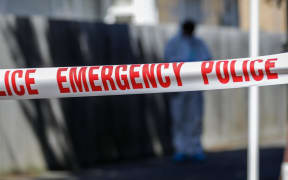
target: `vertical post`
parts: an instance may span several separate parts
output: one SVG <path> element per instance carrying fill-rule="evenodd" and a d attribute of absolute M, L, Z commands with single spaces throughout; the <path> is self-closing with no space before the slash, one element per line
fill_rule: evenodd
<path fill-rule="evenodd" d="M 249 112 L 248 119 L 248 137 L 249 135 L 248 144 L 248 169 L 247 167 L 248 173 L 247 172 L 248 177 L 247 180 L 258 180 L 259 178 L 259 149 L 258 145 L 259 135 L 259 91 L 258 87 L 254 86 L 249 88 L 249 109 L 248 114 Z M 258 56 L 259 48 L 259 0 L 250 0 L 250 39 L 249 43 L 250 51 L 250 57 L 254 57 Z"/>
<path fill-rule="evenodd" d="M 284 180 L 288 180 L 288 143 L 287 139 L 288 141 L 288 136 L 286 133 L 286 144 L 284 152 L 284 156 L 281 168 L 281 174 L 280 179 Z M 283 52 L 287 52 L 288 50 L 288 0 L 285 1 L 286 5 L 286 42 L 283 46 Z M 286 84 L 286 88 L 288 87 Z M 281 0 L 280 4 L 282 2 Z"/>
<path fill-rule="evenodd" d="M 286 0 L 286 44 L 288 44 L 288 0 Z M 286 52 L 287 50 L 287 46 L 285 50 Z M 281 3 L 281 2 L 280 1 L 280 3 Z"/>

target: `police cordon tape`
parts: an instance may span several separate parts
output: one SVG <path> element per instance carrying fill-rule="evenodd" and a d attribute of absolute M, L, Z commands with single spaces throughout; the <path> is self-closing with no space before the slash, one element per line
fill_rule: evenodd
<path fill-rule="evenodd" d="M 288 84 L 288 53 L 250 58 L 212 61 L 194 62 L 177 62 L 169 63 L 147 64 L 117 65 L 66 67 L 44 68 L 8 69 L 0 69 L 0 99 L 30 99 L 49 98 L 68 97 L 91 96 L 117 95 L 132 94 L 191 91 L 236 88 L 254 86 L 261 86 L 281 84 Z"/>

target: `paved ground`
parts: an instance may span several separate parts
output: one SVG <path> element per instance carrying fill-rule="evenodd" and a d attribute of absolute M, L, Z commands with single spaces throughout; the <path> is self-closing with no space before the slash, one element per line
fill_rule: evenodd
<path fill-rule="evenodd" d="M 237 151 L 232 151 L 212 153 L 207 153 L 208 159 L 203 163 L 199 164 L 191 163 L 187 163 L 179 165 L 173 163 L 169 157 L 158 159 L 141 160 L 141 161 L 120 162 L 112 165 L 103 165 L 90 170 L 85 171 L 72 174 L 60 173 L 50 173 L 42 177 L 29 179 L 30 180 L 84 180 L 163 180 L 161 179 L 169 180 L 209 180 L 213 179 L 230 180 L 242 180 L 246 179 L 246 150 L 241 150 Z M 279 175 L 280 166 L 282 158 L 283 149 L 278 148 L 261 149 L 260 168 L 261 166 L 260 175 L 260 180 L 277 180 Z"/>

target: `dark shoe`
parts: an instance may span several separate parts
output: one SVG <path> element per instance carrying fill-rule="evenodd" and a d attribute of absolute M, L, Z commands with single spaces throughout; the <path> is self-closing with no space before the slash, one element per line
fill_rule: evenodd
<path fill-rule="evenodd" d="M 176 163 L 182 163 L 188 160 L 189 160 L 188 156 L 182 153 L 175 153 L 173 156 L 173 161 Z"/>
<path fill-rule="evenodd" d="M 193 161 L 202 162 L 206 160 L 206 154 L 205 156 L 204 152 L 199 153 L 195 154 L 189 156 L 189 160 Z"/>

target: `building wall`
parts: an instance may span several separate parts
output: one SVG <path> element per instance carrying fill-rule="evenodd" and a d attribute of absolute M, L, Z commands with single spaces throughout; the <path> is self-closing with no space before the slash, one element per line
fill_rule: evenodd
<path fill-rule="evenodd" d="M 158 10 L 159 14 L 159 22 L 164 24 L 171 23 L 176 23 L 178 21 L 176 7 L 177 9 L 178 3 L 178 2 L 174 0 L 158 0 L 157 3 Z"/>
<path fill-rule="evenodd" d="M 220 26 L 224 24 L 223 14 L 235 13 L 235 9 L 233 9 L 229 12 L 224 7 L 225 2 L 230 2 L 230 0 L 181 0 L 177 1 L 173 0 L 155 0 L 139 1 L 131 0 L 131 3 L 129 13 L 134 17 L 130 22 L 138 24 L 142 22 L 163 23 L 161 24 L 171 23 L 175 24 L 188 17 L 198 20 L 200 23 L 210 25 Z M 115 12 L 109 11 L 113 2 L 112 0 L 87 0 L 83 1 L 73 0 L 51 0 L 47 1 L 43 0 L 27 0 L 23 1 L 13 0 L 0 0 L 0 14 L 31 15 L 41 15 L 55 18 L 74 19 L 91 19 L 95 20 L 106 21 L 105 17 L 114 16 Z M 286 1 L 282 0 L 280 4 L 275 0 L 260 0 L 260 23 L 261 31 L 269 32 L 284 33 L 286 32 Z M 250 0 L 238 0 L 239 24 L 239 28 L 246 31 L 249 31 L 249 4 Z M 125 14 L 125 8 L 123 9 L 117 7 L 116 9 Z M 145 2 L 143 5 L 138 2 Z M 236 21 L 237 17 L 233 17 Z M 140 7 L 145 6 L 144 9 Z M 140 10 L 145 9 L 145 11 Z M 237 27 L 238 22 L 236 22 Z"/>
<path fill-rule="evenodd" d="M 259 13 L 260 21 L 260 27 L 261 31 L 267 32 L 284 33 L 286 32 L 286 1 L 282 0 L 280 4 L 277 3 L 277 1 L 271 0 L 260 0 L 260 10 L 259 8 L 260 14 Z M 249 5 L 250 1 L 248 0 L 242 0 L 240 1 L 239 2 L 239 10 L 240 16 L 239 14 L 240 20 L 240 28 L 246 31 L 250 30 L 249 29 L 249 20 L 250 12 Z"/>
<path fill-rule="evenodd" d="M 260 0 L 260 25 L 261 31 L 267 32 L 284 33 L 286 32 L 286 1 L 282 0 L 280 4 L 275 0 Z M 189 17 L 189 14 L 186 12 L 188 8 L 194 4 L 188 2 L 199 1 L 197 0 L 182 0 L 178 1 L 168 0 L 158 0 L 158 6 L 160 23 L 178 23 L 182 16 L 183 20 L 183 16 Z M 224 8 L 225 0 L 212 0 L 214 1 L 206 0 L 200 1 L 202 5 L 196 8 L 198 9 L 202 8 L 203 13 L 197 13 L 202 17 L 201 24 L 220 26 L 223 25 L 223 14 L 227 13 L 227 9 Z M 245 31 L 249 31 L 249 17 L 250 13 L 249 6 L 250 0 L 238 0 L 238 11 L 239 13 L 238 18 L 239 24 L 238 27 Z M 194 9 L 191 7 L 190 12 Z M 181 8 L 181 6 L 187 8 Z M 236 21 L 236 27 L 238 23 Z"/>
<path fill-rule="evenodd" d="M 184 19 L 190 18 L 201 24 L 214 25 L 220 25 L 225 24 L 225 21 L 235 18 L 234 16 L 229 19 L 225 16 L 238 12 L 233 9 L 229 11 L 225 11 L 225 2 L 228 0 L 212 0 L 214 1 L 208 0 L 182 0 L 176 1 L 168 0 L 157 0 L 158 4 L 158 7 L 160 23 L 176 23 L 180 22 Z M 230 2 L 230 4 L 236 3 L 237 7 L 237 0 L 235 0 Z M 239 22 L 235 19 L 236 24 Z"/>

